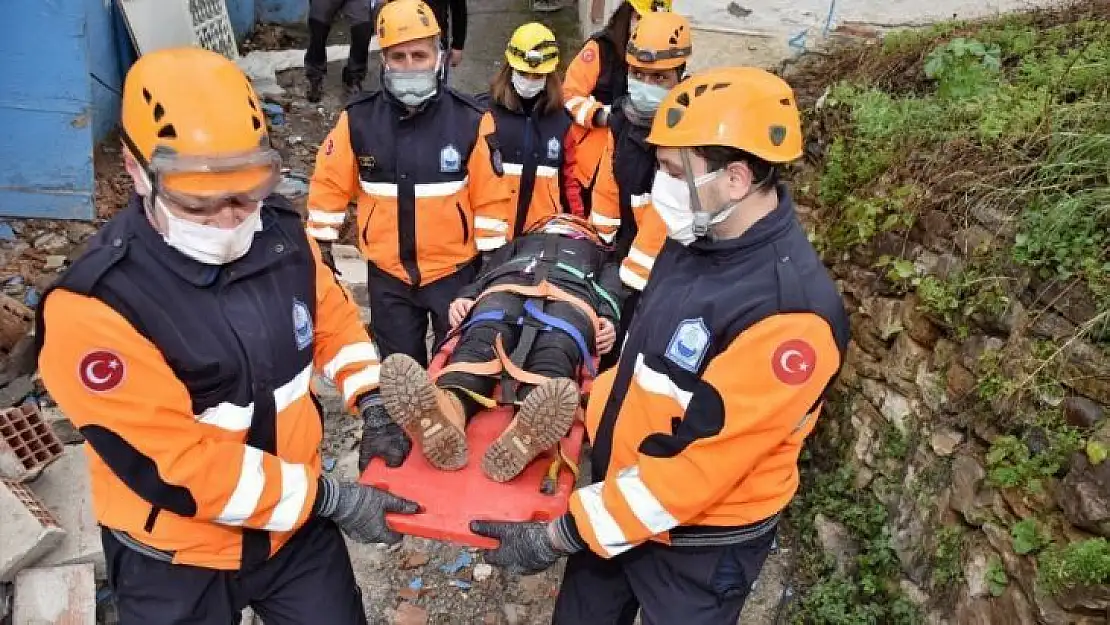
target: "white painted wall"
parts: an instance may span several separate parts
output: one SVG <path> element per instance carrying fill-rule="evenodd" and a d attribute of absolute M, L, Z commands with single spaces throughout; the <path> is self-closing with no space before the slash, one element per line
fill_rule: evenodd
<path fill-rule="evenodd" d="M 696 30 L 751 36 L 767 39 L 766 44 L 778 50 L 801 49 L 811 47 L 839 25 L 849 23 L 866 25 L 881 29 L 908 26 L 918 26 L 945 19 L 957 18 L 961 19 L 983 17 L 1026 8 L 1056 4 L 1056 0 L 674 0 L 675 10 L 689 17 Z M 594 0 L 578 0 L 583 33 L 588 35 L 602 26 L 589 21 L 589 7 Z M 605 0 L 607 17 L 623 0 Z M 695 34 L 695 49 L 699 45 Z M 719 41 L 714 36 L 708 41 Z"/>

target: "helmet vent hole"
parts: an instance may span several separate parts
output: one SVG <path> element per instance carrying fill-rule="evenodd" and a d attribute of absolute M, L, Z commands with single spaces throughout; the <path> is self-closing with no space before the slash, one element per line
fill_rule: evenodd
<path fill-rule="evenodd" d="M 160 103 L 156 103 L 153 111 L 154 121 L 156 122 L 160 122 L 165 113 L 164 108 Z"/>
<path fill-rule="evenodd" d="M 673 128 L 680 123 L 684 115 L 684 109 L 672 108 L 667 110 L 666 121 L 668 128 Z"/>
<path fill-rule="evenodd" d="M 142 93 L 143 96 L 145 101 L 149 104 L 152 100 L 152 96 L 150 92 L 145 88 L 143 88 Z"/>
<path fill-rule="evenodd" d="M 256 111 L 258 110 L 253 99 L 253 98 L 248 97 L 248 102 L 252 110 Z"/>
<path fill-rule="evenodd" d="M 261 122 L 257 115 L 252 115 L 252 123 L 254 130 L 259 130 L 261 127 Z"/>
<path fill-rule="evenodd" d="M 784 106 L 790 106 L 792 101 L 788 98 L 782 98 L 784 99 L 780 99 L 780 104 Z"/>
<path fill-rule="evenodd" d="M 709 85 L 702 84 L 704 85 L 698 85 L 695 89 L 694 93 L 695 97 L 699 97 L 704 94 L 707 89 L 708 91 Z"/>
<path fill-rule="evenodd" d="M 787 135 L 787 130 L 784 126 L 778 125 L 774 125 L 769 128 L 769 137 L 773 145 L 777 147 L 781 146 Z"/>
<path fill-rule="evenodd" d="M 732 84 L 730 83 L 717 83 L 712 86 L 712 90 L 714 91 L 727 88 Z"/>
<path fill-rule="evenodd" d="M 684 92 L 679 95 L 676 99 L 676 103 L 684 107 L 688 107 L 690 104 L 690 97 L 688 92 Z"/>
<path fill-rule="evenodd" d="M 171 139 L 177 137 L 176 131 L 173 124 L 166 124 L 160 128 L 157 134 L 158 138 L 167 138 Z"/>

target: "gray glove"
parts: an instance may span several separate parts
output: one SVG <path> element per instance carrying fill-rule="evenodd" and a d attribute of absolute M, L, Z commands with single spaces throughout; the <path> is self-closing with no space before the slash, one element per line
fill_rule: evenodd
<path fill-rule="evenodd" d="M 518 522 L 472 521 L 469 527 L 473 533 L 498 540 L 500 545 L 495 549 L 482 551 L 483 558 L 488 563 L 505 568 L 509 573 L 528 575 L 539 573 L 553 565 L 561 556 L 576 552 L 585 547 L 569 533 L 564 517 L 551 522 Z"/>
<path fill-rule="evenodd" d="M 373 457 L 382 457 L 387 466 L 393 468 L 399 467 L 407 457 L 413 447 L 410 438 L 391 418 L 384 407 L 380 394 L 375 391 L 361 397 L 358 403 L 363 420 L 363 431 L 359 449 L 358 468 L 360 475 L 365 470 Z"/>
<path fill-rule="evenodd" d="M 401 541 L 402 535 L 388 528 L 385 516 L 387 512 L 406 514 L 415 514 L 421 510 L 418 504 L 372 487 L 354 483 L 340 483 L 330 477 L 320 476 L 315 511 L 318 516 L 331 519 L 352 539 L 360 543 L 379 543 L 394 544 Z"/>

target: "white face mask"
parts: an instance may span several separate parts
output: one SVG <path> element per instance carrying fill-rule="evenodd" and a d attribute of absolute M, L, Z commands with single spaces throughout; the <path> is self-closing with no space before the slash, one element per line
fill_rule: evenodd
<path fill-rule="evenodd" d="M 666 226 L 669 237 L 684 245 L 688 245 L 696 239 L 695 230 L 696 215 L 693 211 L 689 186 L 686 180 L 676 178 L 659 169 L 655 176 L 651 193 L 652 204 Z M 709 217 L 709 213 L 698 213 L 706 216 L 709 225 L 717 224 L 727 219 L 734 209 L 734 204 Z M 699 188 L 713 180 L 725 170 L 719 170 L 702 175 L 694 180 L 694 188 Z"/>
<path fill-rule="evenodd" d="M 391 70 L 384 62 L 383 82 L 385 89 L 405 105 L 415 107 L 423 103 L 435 95 L 438 89 L 439 79 L 439 71 L 443 58 L 440 52 L 435 68 L 430 70 L 400 71 Z"/>
<path fill-rule="evenodd" d="M 155 206 L 165 219 L 165 230 L 163 237 L 167 244 L 189 257 L 201 263 L 211 265 L 223 265 L 228 264 L 246 255 L 250 248 L 256 232 L 262 229 L 260 214 L 262 202 L 239 224 L 232 228 L 221 228 L 199 224 L 173 215 L 159 198 L 155 198 Z"/>
<path fill-rule="evenodd" d="M 662 101 L 669 91 L 666 88 L 641 81 L 633 78 L 628 78 L 628 93 L 631 104 L 636 111 L 644 115 L 653 115 L 658 109 Z"/>
<path fill-rule="evenodd" d="M 527 100 L 535 97 L 541 93 L 546 87 L 547 81 L 546 77 L 535 79 L 526 77 L 514 69 L 511 78 L 513 87 L 519 96 Z"/>

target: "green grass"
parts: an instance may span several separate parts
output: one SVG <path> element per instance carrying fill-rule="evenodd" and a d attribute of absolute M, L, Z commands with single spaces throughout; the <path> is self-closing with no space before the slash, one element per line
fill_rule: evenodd
<path fill-rule="evenodd" d="M 1055 545 L 1043 551 L 1038 559 L 1038 572 L 1039 578 L 1049 592 L 1057 593 L 1067 589 L 1082 586 L 1095 586 L 1110 582 L 1110 544 L 1104 537 L 1069 543 L 1062 547 Z"/>

